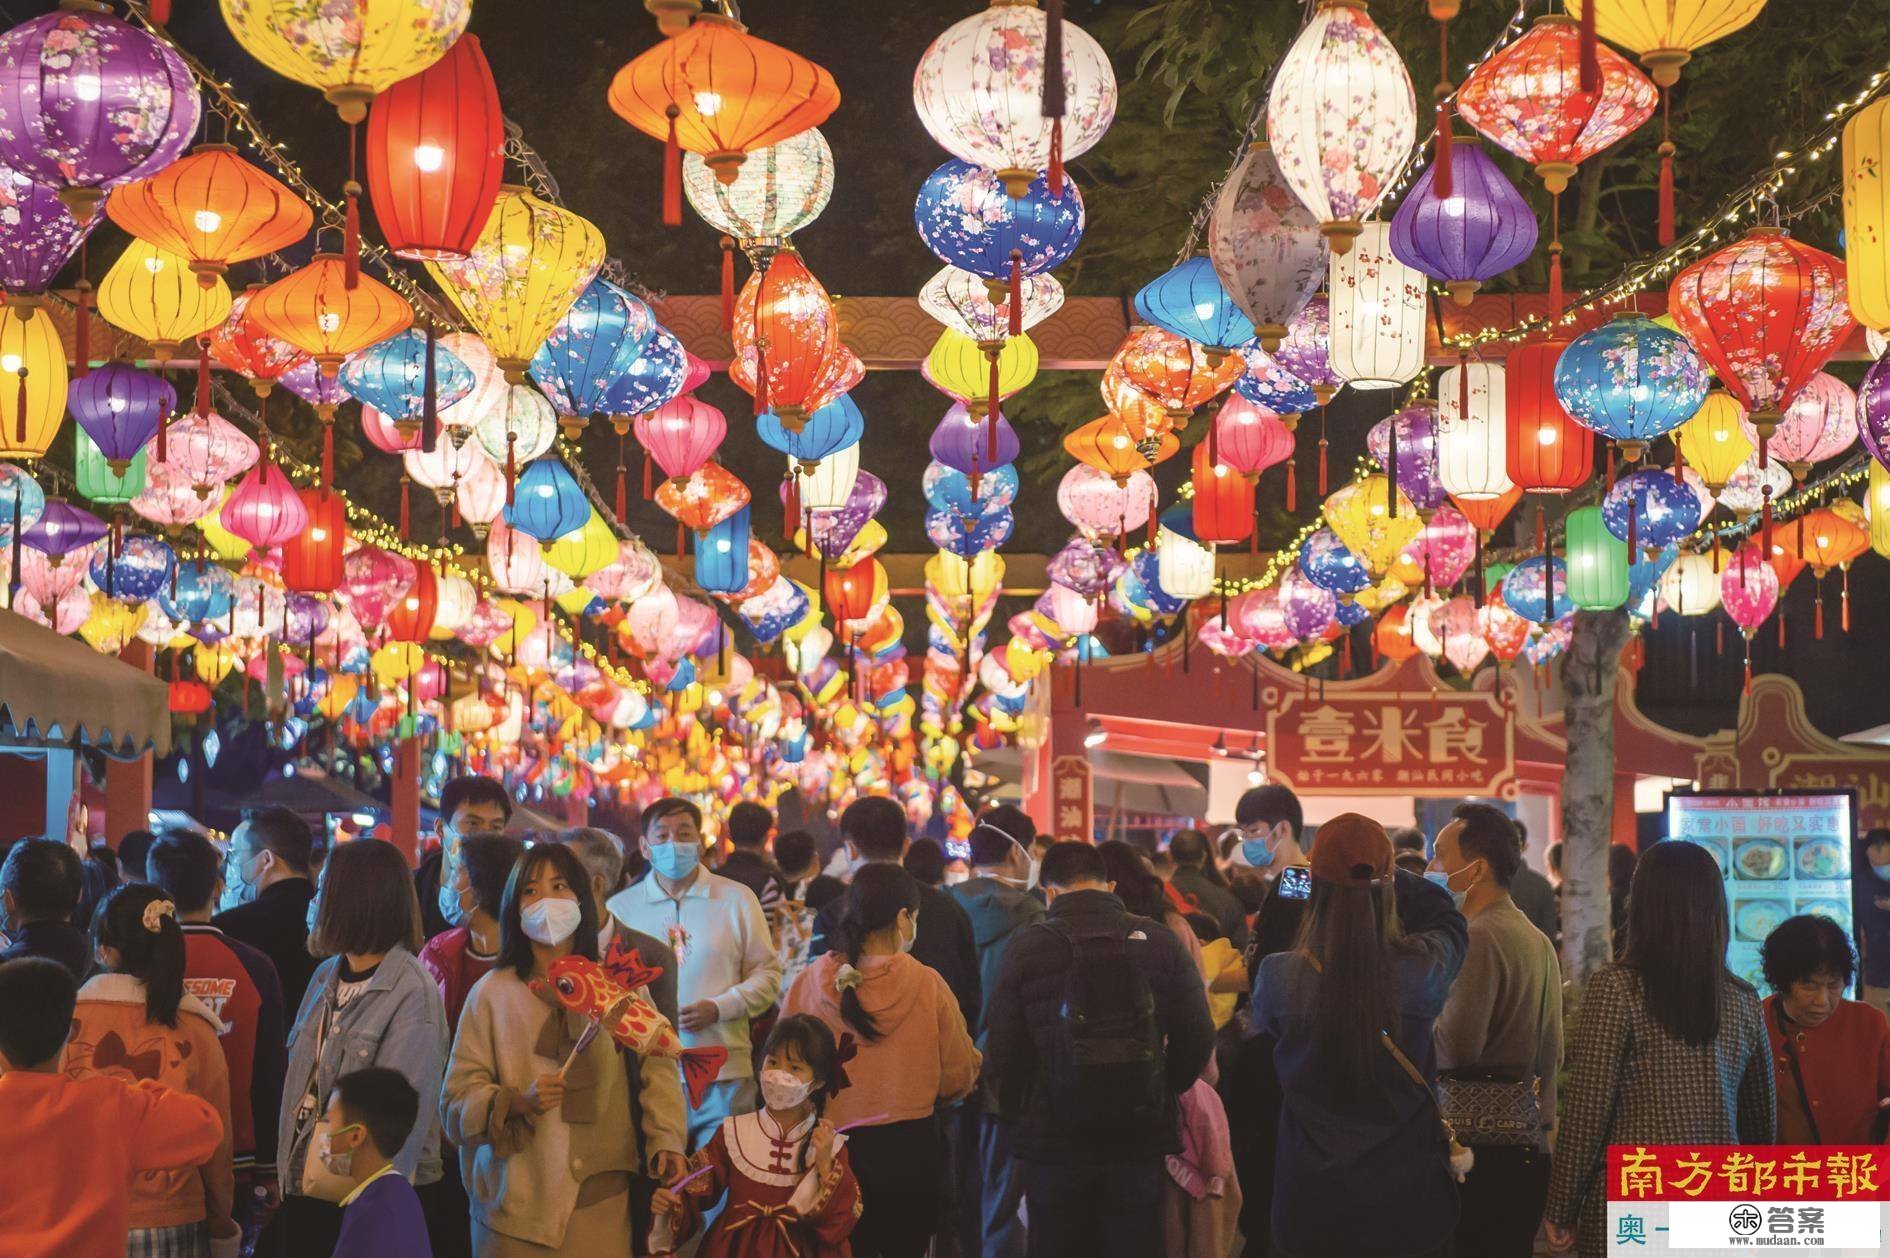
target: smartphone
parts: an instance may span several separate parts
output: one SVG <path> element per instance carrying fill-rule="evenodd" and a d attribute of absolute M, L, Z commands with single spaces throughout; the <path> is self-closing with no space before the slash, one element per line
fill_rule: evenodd
<path fill-rule="evenodd" d="M 1311 886 L 1309 868 L 1304 866 L 1290 866 L 1282 871 L 1277 880 L 1276 887 L 1277 893 L 1286 899 L 1305 900 L 1309 898 Z"/>

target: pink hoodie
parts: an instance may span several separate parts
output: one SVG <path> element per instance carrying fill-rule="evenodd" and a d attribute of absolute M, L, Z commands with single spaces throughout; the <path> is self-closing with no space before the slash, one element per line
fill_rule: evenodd
<path fill-rule="evenodd" d="M 881 1038 L 867 1042 L 841 1017 L 836 977 L 846 960 L 843 954 L 827 952 L 798 974 L 782 1005 L 782 1014 L 809 1013 L 823 1020 L 837 1037 L 851 1037 L 858 1052 L 844 1067 L 849 1083 L 827 1106 L 826 1117 L 837 1125 L 870 1118 L 874 1125 L 927 1117 L 938 1104 L 957 1101 L 972 1092 L 981 1062 L 951 990 L 936 972 L 905 954 L 862 957 L 857 966 L 863 978 L 858 991 L 863 1008 L 875 1019 Z"/>

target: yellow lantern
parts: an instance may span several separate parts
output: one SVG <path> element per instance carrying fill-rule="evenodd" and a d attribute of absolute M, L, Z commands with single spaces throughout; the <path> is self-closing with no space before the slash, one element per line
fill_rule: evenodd
<path fill-rule="evenodd" d="M 1665 88 L 1677 82 L 1682 68 L 1696 49 L 1743 28 L 1755 19 L 1766 0 L 1566 0 L 1567 13 L 1579 20 L 1588 2 L 1594 3 L 1595 30 L 1600 38 L 1634 52 L 1656 83 Z"/>
<path fill-rule="evenodd" d="M 1710 390 L 1697 412 L 1674 432 L 1674 440 L 1684 460 L 1699 476 L 1716 498 L 1739 468 L 1755 450 L 1743 423 L 1745 411 L 1725 389 Z"/>
<path fill-rule="evenodd" d="M 553 601 L 560 609 L 573 616 L 579 615 L 589 606 L 596 596 L 581 584 L 556 596 Z"/>
<path fill-rule="evenodd" d="M 197 522 L 196 526 L 202 534 L 205 541 L 219 560 L 230 562 L 247 560 L 252 548 L 250 542 L 233 534 L 223 527 L 220 514 L 234 490 L 233 485 L 224 490 L 218 509 Z"/>
<path fill-rule="evenodd" d="M 806 597 L 808 609 L 802 618 L 783 632 L 782 637 L 787 644 L 799 643 L 815 631 L 822 629 L 823 617 L 820 593 L 812 588 L 795 580 L 796 585 Z M 817 654 L 826 653 L 824 647 Z"/>
<path fill-rule="evenodd" d="M 348 0 L 345 19 L 330 12 L 334 6 L 311 5 L 301 0 L 219 0 L 224 21 L 240 44 L 259 62 L 282 76 L 320 90 L 347 124 L 363 122 L 373 97 L 397 81 L 417 74 L 439 60 L 467 28 L 472 0 Z"/>
<path fill-rule="evenodd" d="M 1385 574 L 1405 547 L 1424 527 L 1408 497 L 1400 490 L 1394 490 L 1385 475 L 1373 474 L 1358 478 L 1326 499 L 1321 513 L 1342 543 L 1376 575 Z M 1395 492 L 1395 511 L 1390 495 Z"/>
<path fill-rule="evenodd" d="M 316 708 L 325 719 L 336 721 L 358 693 L 360 683 L 355 674 L 331 673 L 327 690 L 317 701 Z"/>
<path fill-rule="evenodd" d="M 850 567 L 871 557 L 881 550 L 889 539 L 887 532 L 877 519 L 869 519 L 839 559 L 831 561 L 831 567 Z"/>
<path fill-rule="evenodd" d="M 96 650 L 115 655 L 134 639 L 148 617 L 148 605 L 143 603 L 126 603 L 109 597 L 99 590 L 91 594 L 91 614 L 79 629 L 80 636 Z"/>
<path fill-rule="evenodd" d="M 1011 337 L 1001 343 L 976 341 L 950 329 L 943 332 L 928 356 L 923 373 L 933 386 L 967 404 L 974 411 L 989 402 L 992 385 L 991 363 L 994 357 L 997 365 L 996 383 L 999 400 L 1021 390 L 1037 376 L 1040 354 L 1028 335 Z"/>
<path fill-rule="evenodd" d="M 601 232 L 585 218 L 539 198 L 522 186 L 504 185 L 485 226 L 467 258 L 430 260 L 424 266 L 492 349 L 510 384 L 523 384 L 530 360 L 598 271 L 604 259 L 605 243 Z"/>
<path fill-rule="evenodd" d="M 1890 100 L 1878 99 L 1855 113 L 1842 131 L 1844 233 L 1847 291 L 1852 314 L 1868 328 L 1880 331 L 1890 329 L 1890 188 L 1886 188 L 1886 168 L 1890 161 Z"/>
<path fill-rule="evenodd" d="M 496 600 L 496 606 L 510 618 L 512 627 L 493 641 L 490 649 L 496 657 L 505 658 L 514 650 L 516 644 L 529 636 L 538 623 L 538 615 L 529 605 L 518 600 L 509 598 Z"/>
<path fill-rule="evenodd" d="M 0 459 L 36 459 L 46 454 L 58 430 L 66 407 L 68 376 L 66 352 L 51 318 L 33 318 L 30 306 L 22 313 L 10 306 L 0 310 Z"/>
<path fill-rule="evenodd" d="M 393 688 L 419 670 L 425 664 L 425 653 L 420 644 L 413 642 L 392 642 L 375 651 L 370 658 L 370 665 L 383 689 Z"/>
<path fill-rule="evenodd" d="M 235 654 L 227 648 L 199 645 L 193 653 L 194 669 L 202 681 L 214 688 L 236 668 L 239 662 Z"/>
<path fill-rule="evenodd" d="M 580 581 L 616 561 L 619 554 L 619 541 L 601 515 L 595 509 L 582 527 L 556 539 L 543 556 L 551 567 Z M 589 604 L 589 591 L 572 591 L 585 595 L 577 604 L 579 609 Z"/>
<path fill-rule="evenodd" d="M 233 300 L 228 286 L 220 276 L 205 288 L 186 260 L 135 237 L 106 274 L 97 291 L 97 312 L 110 324 L 148 342 L 158 363 L 169 361 L 181 343 L 220 326 L 231 312 Z"/>
<path fill-rule="evenodd" d="M 924 574 L 927 585 L 952 602 L 968 600 L 974 603 L 980 602 L 1001 585 L 1005 569 L 1003 558 L 996 551 L 981 551 L 970 561 L 952 551 L 941 550 L 925 563 Z"/>
<path fill-rule="evenodd" d="M 1890 558 L 1890 471 L 1872 459 L 1869 468 L 1869 482 L 1865 500 L 1872 549 L 1886 558 Z"/>

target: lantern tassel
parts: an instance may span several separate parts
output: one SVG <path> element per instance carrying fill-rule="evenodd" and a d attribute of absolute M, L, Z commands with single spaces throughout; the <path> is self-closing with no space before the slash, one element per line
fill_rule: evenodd
<path fill-rule="evenodd" d="M 516 455 L 516 435 L 508 430 L 505 466 L 506 484 L 505 506 L 510 507 L 515 506 L 515 493 L 517 472 Z"/>
<path fill-rule="evenodd" d="M 1062 200 L 1065 176 L 1063 154 L 1063 118 L 1053 118 L 1050 141 L 1049 164 L 1047 174 L 1048 191 L 1053 200 Z"/>
<path fill-rule="evenodd" d="M 16 402 L 16 442 L 21 445 L 25 445 L 27 438 L 28 394 L 27 385 L 29 370 L 24 365 L 17 371 L 18 383 Z"/>
<path fill-rule="evenodd" d="M 1679 484 L 1685 484 L 1684 472 L 1686 467 L 1685 455 L 1680 443 L 1676 440 L 1674 444 L 1674 459 L 1673 470 L 1674 480 Z"/>
<path fill-rule="evenodd" d="M 1398 425 L 1395 419 L 1389 424 L 1388 435 L 1387 484 L 1387 518 L 1395 519 L 1398 514 Z"/>
<path fill-rule="evenodd" d="M 1616 447 L 1610 442 L 1606 447 L 1605 460 L 1605 478 L 1607 491 L 1612 491 L 1615 485 L 1616 477 Z"/>
<path fill-rule="evenodd" d="M 1328 494 L 1328 442 L 1326 432 L 1326 411 L 1322 404 L 1320 412 L 1320 435 L 1318 443 L 1318 492 L 1322 499 Z"/>
<path fill-rule="evenodd" d="M 796 530 L 796 524 L 801 514 L 799 489 L 798 484 L 799 477 L 791 469 L 785 479 L 785 492 L 783 516 L 783 540 L 792 543 Z"/>
<path fill-rule="evenodd" d="M 83 278 L 83 265 L 82 261 L 82 275 L 76 286 L 78 294 L 75 339 L 75 375 L 82 378 L 89 373 L 90 341 L 90 315 L 93 287 L 89 280 Z"/>
<path fill-rule="evenodd" d="M 1762 557 L 1769 557 L 1772 552 L 1772 530 L 1773 518 L 1772 505 L 1769 485 L 1764 490 L 1762 509 Z"/>
<path fill-rule="evenodd" d="M 666 227 L 679 227 L 682 223 L 682 155 L 678 138 L 677 123 L 680 113 L 679 107 L 673 102 L 665 110 L 668 123 L 664 157 L 662 203 L 662 221 Z"/>
<path fill-rule="evenodd" d="M 1601 90 L 1595 5 L 1591 0 L 1583 5 L 1579 25 L 1579 91 L 1586 94 L 1597 94 Z"/>
<path fill-rule="evenodd" d="M 621 453 L 615 469 L 613 504 L 614 513 L 620 521 L 627 515 L 627 472 Z"/>
<path fill-rule="evenodd" d="M 154 25 L 163 26 L 168 24 L 171 14 L 171 0 L 150 0 L 148 7 L 148 14 Z"/>
<path fill-rule="evenodd" d="M 1629 502 L 1627 548 L 1630 566 L 1634 561 L 1634 555 L 1637 549 L 1638 533 L 1638 499 L 1630 494 Z"/>
<path fill-rule="evenodd" d="M 403 474 L 400 485 L 400 499 L 399 518 L 400 532 L 403 538 L 411 537 L 410 489 L 411 485 L 409 477 Z"/>
<path fill-rule="evenodd" d="M 1451 88 L 1447 81 L 1440 81 L 1436 88 L 1435 131 L 1435 150 L 1432 194 L 1435 199 L 1447 201 L 1453 194 L 1452 148 L 1450 92 Z"/>
<path fill-rule="evenodd" d="M 349 125 L 349 176 L 343 187 L 345 205 L 343 258 L 344 264 L 344 288 L 351 292 L 359 288 L 361 240 L 359 200 L 362 189 L 357 178 L 357 153 L 358 123 Z"/>
<path fill-rule="evenodd" d="M 734 256 L 736 243 L 729 235 L 723 235 L 720 240 L 721 257 L 721 306 L 723 329 L 727 331 L 733 331 L 736 297 Z"/>
<path fill-rule="evenodd" d="M 422 451 L 431 454 L 437 449 L 438 429 L 437 327 L 428 319 L 426 330 L 426 347 L 424 367 L 422 411 Z"/>
<path fill-rule="evenodd" d="M 989 375 L 987 421 L 989 433 L 988 440 L 988 458 L 995 464 L 998 452 L 997 425 L 1000 417 L 999 406 L 999 395 L 1001 386 L 999 360 L 997 353 L 990 353 L 989 357 L 990 369 Z"/>
<path fill-rule="evenodd" d="M 324 487 L 332 486 L 334 479 L 334 422 L 330 420 L 322 423 L 321 483 Z"/>
<path fill-rule="evenodd" d="M 676 556 L 679 560 L 685 557 L 686 553 L 685 525 L 679 517 L 676 522 Z"/>
<path fill-rule="evenodd" d="M 1543 505 L 1539 501 L 1537 505 L 1535 532 L 1535 548 L 1546 553 L 1546 522 Z"/>
<path fill-rule="evenodd" d="M 1841 570 L 1840 603 L 1840 627 L 1842 632 L 1848 634 L 1850 630 L 1849 575 L 1849 567 L 1847 563 Z"/>
<path fill-rule="evenodd" d="M 1288 513 L 1296 513 L 1297 509 L 1296 468 L 1296 458 L 1289 458 L 1286 467 L 1286 484 L 1285 503 Z M 1322 471 L 1324 460 L 1324 451 L 1322 447 L 1321 454 Z M 1258 530 L 1256 524 L 1256 536 Z"/>
<path fill-rule="evenodd" d="M 1009 304 L 1008 335 L 1013 336 L 1021 335 L 1023 331 L 1022 316 L 1022 250 L 1013 248 L 1010 252 L 1010 271 L 1008 300 Z"/>
<path fill-rule="evenodd" d="M 646 449 L 643 460 L 642 496 L 645 501 L 653 501 L 653 459 Z"/>
<path fill-rule="evenodd" d="M 1782 651 L 1786 645 L 1786 621 L 1782 613 L 1775 617 L 1777 625 L 1777 645 Z"/>
<path fill-rule="evenodd" d="M 1664 87 L 1661 91 L 1662 101 L 1662 139 L 1657 150 L 1660 159 L 1658 193 L 1657 243 L 1663 247 L 1672 245 L 1675 239 L 1674 160 L 1677 149 L 1670 136 L 1670 89 Z"/>

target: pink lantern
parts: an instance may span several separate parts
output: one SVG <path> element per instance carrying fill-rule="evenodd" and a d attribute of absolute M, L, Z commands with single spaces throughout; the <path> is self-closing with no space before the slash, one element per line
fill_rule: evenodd
<path fill-rule="evenodd" d="M 1748 542 L 1731 558 L 1721 576 L 1721 604 L 1748 638 L 1777 606 L 1780 590 L 1778 575 L 1756 543 Z"/>
<path fill-rule="evenodd" d="M 272 458 L 261 461 L 243 480 L 223 505 L 220 518 L 225 531 L 252 544 L 252 557 L 302 534 L 309 521 L 307 505 Z"/>
<path fill-rule="evenodd" d="M 1476 528 L 1453 506 L 1447 504 L 1438 508 L 1416 537 L 1405 546 L 1391 573 L 1408 586 L 1415 588 L 1426 583 L 1433 589 L 1447 589 L 1458 581 L 1468 569 L 1475 556 L 1478 537 Z"/>
<path fill-rule="evenodd" d="M 443 665 L 431 661 L 422 665 L 412 676 L 412 693 L 415 700 L 421 703 L 430 703 L 437 700 L 447 691 L 447 675 Z"/>
<path fill-rule="evenodd" d="M 483 463 L 491 467 L 503 486 L 503 474 L 499 473 L 478 443 L 470 441 L 457 446 L 450 440 L 439 440 L 431 453 L 419 448 L 407 451 L 401 457 L 405 471 L 415 482 L 433 491 L 440 502 L 451 502 L 460 484 L 476 474 L 476 465 Z"/>
<path fill-rule="evenodd" d="M 387 613 L 416 581 L 414 563 L 404 557 L 371 545 L 362 545 L 345 557 L 343 567 L 342 591 L 357 622 L 363 626 L 379 626 L 385 623 Z"/>
<path fill-rule="evenodd" d="M 1443 639 L 1445 658 L 1465 676 L 1471 674 L 1491 652 L 1491 646 L 1482 634 L 1477 609 L 1473 599 L 1466 595 L 1460 595 L 1449 600 L 1433 620 Z"/>
<path fill-rule="evenodd" d="M 420 426 L 412 426 L 410 431 L 406 431 L 372 406 L 362 403 L 360 421 L 363 434 L 373 446 L 386 453 L 399 454 L 422 449 L 424 435 Z"/>
<path fill-rule="evenodd" d="M 1277 414 L 1237 393 L 1232 393 L 1213 420 L 1213 433 L 1218 461 L 1251 479 L 1292 456 L 1295 446 L 1294 436 Z"/>
<path fill-rule="evenodd" d="M 455 490 L 457 508 L 462 519 L 480 536 L 484 536 L 489 525 L 499 517 L 505 505 L 507 487 L 503 471 L 489 459 L 481 459 L 473 462 L 470 468 L 462 474 Z"/>
<path fill-rule="evenodd" d="M 185 474 L 153 462 L 148 468 L 146 487 L 129 504 L 138 515 L 163 528 L 179 528 L 199 521 L 215 513 L 221 504 L 220 498 L 206 493 L 200 495 Z"/>
<path fill-rule="evenodd" d="M 1247 592 L 1236 597 L 1229 603 L 1226 617 L 1230 626 L 1243 637 L 1252 640 L 1266 650 L 1282 650 L 1295 646 L 1298 640 L 1290 629 L 1277 586 Z"/>
<path fill-rule="evenodd" d="M 1842 453 L 1856 443 L 1860 431 L 1857 395 L 1843 382 L 1823 371 L 1813 375 L 1784 412 L 1769 440 L 1767 455 L 1783 463 L 1796 481 L 1802 482 L 1812 465 Z M 1741 425 L 1755 446 L 1759 443 L 1758 431 L 1748 416 L 1742 411 Z"/>
<path fill-rule="evenodd" d="M 491 599 L 479 599 L 466 619 L 454 632 L 458 639 L 474 649 L 482 649 L 512 630 L 513 621 L 508 612 Z"/>
<path fill-rule="evenodd" d="M 1096 627 L 1098 620 L 1097 603 L 1077 591 L 1053 582 L 1048 587 L 1049 610 L 1054 621 L 1070 636 L 1079 636 L 1091 633 Z"/>
<path fill-rule="evenodd" d="M 677 619 L 675 627 L 663 647 L 663 653 L 673 658 L 680 658 L 685 655 L 700 655 L 716 651 L 722 642 L 722 625 L 713 607 L 706 603 L 686 597 L 677 597 Z"/>
<path fill-rule="evenodd" d="M 84 589 L 76 587 L 66 591 L 55 600 L 43 601 L 22 589 L 14 600 L 13 610 L 16 614 L 52 629 L 62 635 L 74 634 L 89 619 L 91 612 L 91 597 Z"/>
<path fill-rule="evenodd" d="M 623 633 L 639 655 L 648 658 L 658 656 L 664 644 L 674 632 L 679 618 L 678 599 L 668 587 L 659 584 L 632 603 L 623 624 Z"/>
<path fill-rule="evenodd" d="M 1215 616 L 1202 621 L 1197 636 L 1199 643 L 1217 655 L 1230 659 L 1239 658 L 1256 649 L 1257 644 L 1251 640 L 1243 637 L 1232 627 L 1231 620 L 1228 628 L 1222 628 L 1221 617 Z"/>
<path fill-rule="evenodd" d="M 682 396 L 649 413 L 636 416 L 634 423 L 636 437 L 673 483 L 680 485 L 686 482 L 711 458 L 726 436 L 727 428 L 726 418 L 720 410 L 691 396 Z"/>
<path fill-rule="evenodd" d="M 1493 594 L 1488 602 L 1477 610 L 1478 628 L 1493 653 L 1504 662 L 1514 660 L 1523 650 L 1533 625 L 1530 621 L 1509 609 L 1502 601 L 1499 594 Z"/>
<path fill-rule="evenodd" d="M 659 561 L 639 540 L 620 541 L 618 555 L 614 561 L 585 578 L 584 584 L 594 595 L 607 600 L 633 602 L 652 590 L 661 581 L 662 573 Z"/>
<path fill-rule="evenodd" d="M 19 577 L 21 590 L 43 606 L 54 605 L 68 593 L 83 584 L 92 559 L 102 544 L 94 542 L 56 558 L 30 546 L 20 547 Z M 5 547 L 6 553 L 10 556 L 13 548 Z"/>
<path fill-rule="evenodd" d="M 537 597 L 545 592 L 548 570 L 541 547 L 535 539 L 517 532 L 500 520 L 493 520 L 487 539 L 487 565 L 496 588 L 502 592 Z"/>
<path fill-rule="evenodd" d="M 1125 535 L 1141 527 L 1147 522 L 1157 496 L 1155 481 L 1145 470 L 1132 473 L 1125 485 L 1118 486 L 1110 475 L 1084 464 L 1077 464 L 1066 471 L 1057 489 L 1057 505 L 1067 521 L 1093 539 Z"/>
<path fill-rule="evenodd" d="M 147 466 L 147 475 L 165 474 L 187 480 L 195 492 L 203 496 L 252 468 L 260 456 L 258 444 L 215 411 L 196 411 L 170 423 L 148 446 L 152 453 Z M 163 458 L 156 457 L 158 450 L 163 449 Z"/>

